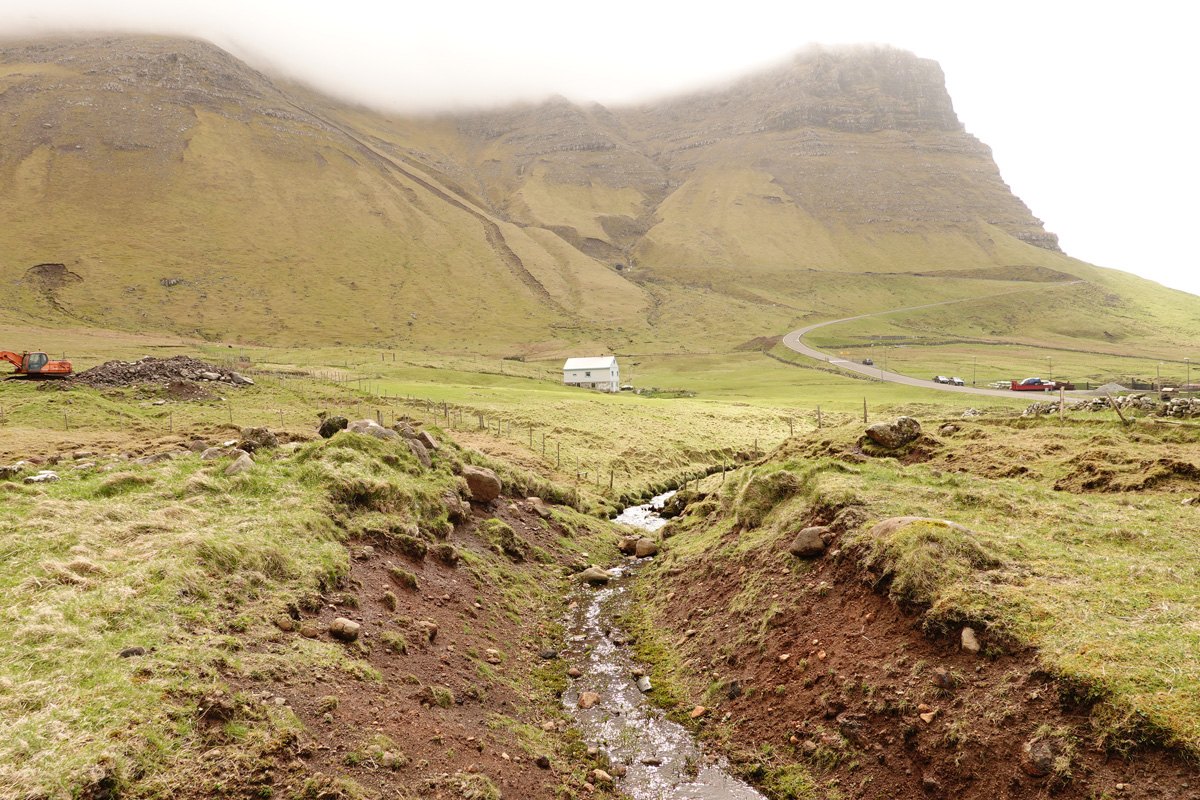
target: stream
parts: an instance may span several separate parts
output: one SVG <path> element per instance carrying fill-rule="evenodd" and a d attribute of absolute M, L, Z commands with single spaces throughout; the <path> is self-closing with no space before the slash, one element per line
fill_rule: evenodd
<path fill-rule="evenodd" d="M 665 800 L 669 798 L 695 798 L 699 800 L 762 800 L 764 796 L 728 772 L 725 760 L 709 755 L 684 727 L 667 719 L 663 711 L 653 706 L 638 688 L 638 671 L 645 667 L 634 661 L 624 634 L 614 623 L 632 604 L 632 587 L 640 561 L 630 560 L 610 569 L 615 577 L 606 587 L 576 586 L 571 591 L 572 606 L 565 622 L 568 632 L 564 658 L 583 672 L 563 696 L 564 705 L 572 714 L 587 746 L 597 748 L 609 758 L 617 790 L 637 800 Z M 666 522 L 654 512 L 669 497 L 670 493 L 654 498 L 651 503 L 626 510 L 617 520 L 649 530 L 660 528 Z M 587 690 L 598 694 L 601 702 L 589 709 L 578 708 L 579 695 Z"/>

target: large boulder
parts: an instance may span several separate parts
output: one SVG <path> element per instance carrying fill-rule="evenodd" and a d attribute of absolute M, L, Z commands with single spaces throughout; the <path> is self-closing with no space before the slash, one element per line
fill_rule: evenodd
<path fill-rule="evenodd" d="M 346 417 L 339 415 L 334 415 L 326 418 L 322 421 L 318 429 L 319 435 L 323 438 L 330 438 L 340 431 L 346 429 L 349 423 Z"/>
<path fill-rule="evenodd" d="M 422 430 L 417 436 L 417 439 L 427 450 L 434 451 L 438 450 L 440 446 L 439 443 L 435 437 L 427 431 Z"/>
<path fill-rule="evenodd" d="M 893 449 L 901 447 L 916 440 L 921 434 L 921 427 L 918 421 L 911 417 L 903 416 L 889 422 L 881 422 L 873 424 L 866 429 L 866 435 L 874 442 L 887 449 Z"/>
<path fill-rule="evenodd" d="M 243 451 L 224 471 L 225 476 L 233 476 L 251 469 L 255 463 L 250 455 Z"/>
<path fill-rule="evenodd" d="M 386 440 L 399 438 L 399 434 L 394 431 L 380 425 L 373 420 L 367 419 L 351 422 L 346 429 L 352 432 L 371 436 L 378 439 Z"/>
<path fill-rule="evenodd" d="M 644 538 L 639 535 L 622 538 L 618 543 L 617 547 L 620 552 L 627 555 L 633 555 L 636 551 L 638 541 Z"/>
<path fill-rule="evenodd" d="M 466 521 L 470 516 L 470 510 L 456 494 L 446 494 L 441 497 L 441 501 L 447 512 L 447 517 L 451 523 L 458 523 Z"/>
<path fill-rule="evenodd" d="M 483 503 L 489 502 L 497 498 L 502 490 L 502 482 L 495 472 L 486 468 L 467 465 L 463 467 L 463 476 L 466 480 L 473 500 Z"/>
<path fill-rule="evenodd" d="M 427 469 L 432 468 L 432 460 L 428 450 L 419 439 L 407 439 L 406 442 L 410 450 L 420 463 Z"/>
<path fill-rule="evenodd" d="M 788 549 L 793 556 L 804 558 L 813 558 L 823 554 L 827 546 L 821 534 L 829 533 L 829 529 L 822 526 L 814 526 L 805 528 L 798 532 Z"/>
<path fill-rule="evenodd" d="M 241 439 L 237 445 L 237 448 L 249 453 L 262 449 L 273 449 L 279 446 L 278 438 L 265 427 L 249 427 L 242 430 Z"/>
<path fill-rule="evenodd" d="M 636 557 L 641 558 L 657 555 L 659 551 L 659 544 L 652 539 L 644 537 L 639 539 L 635 542 L 635 549 L 634 553 Z"/>
<path fill-rule="evenodd" d="M 582 582 L 594 585 L 600 585 L 607 584 L 613 577 L 612 573 L 594 565 L 576 574 L 576 578 Z"/>
<path fill-rule="evenodd" d="M 359 623 L 343 618 L 339 617 L 332 622 L 329 627 L 329 632 L 331 636 L 345 642 L 352 642 L 358 639 L 362 627 Z"/>

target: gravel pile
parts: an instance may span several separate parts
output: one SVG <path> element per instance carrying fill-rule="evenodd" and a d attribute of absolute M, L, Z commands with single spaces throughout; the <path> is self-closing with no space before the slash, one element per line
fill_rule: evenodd
<path fill-rule="evenodd" d="M 250 385 L 254 382 L 236 372 L 189 356 L 181 355 L 166 359 L 147 357 L 133 362 L 111 361 L 77 374 L 73 378 L 74 382 L 94 387 L 117 387 L 135 384 L 157 384 L 168 385 L 182 381 L 205 381 L 218 382 L 233 386 Z"/>

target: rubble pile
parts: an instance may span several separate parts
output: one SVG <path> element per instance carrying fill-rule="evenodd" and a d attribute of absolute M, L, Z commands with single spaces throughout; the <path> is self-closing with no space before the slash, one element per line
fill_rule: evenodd
<path fill-rule="evenodd" d="M 1132 409 L 1160 417 L 1191 418 L 1200 416 L 1200 398 L 1188 397 L 1173 397 L 1164 400 L 1142 393 L 1113 397 L 1116 406 L 1122 410 Z M 1093 398 L 1066 403 L 1065 411 L 1089 411 L 1093 412 L 1111 409 L 1110 401 L 1106 398 Z M 1059 402 L 1034 402 L 1022 412 L 1022 417 L 1032 417 L 1044 414 L 1058 413 Z"/>
<path fill-rule="evenodd" d="M 168 385 L 182 381 L 203 381 L 218 382 L 233 386 L 253 385 L 254 381 L 238 373 L 189 356 L 181 355 L 165 359 L 146 357 L 134 362 L 110 361 L 73 376 L 74 382 L 93 387 L 117 387 L 135 384 L 157 384 Z"/>

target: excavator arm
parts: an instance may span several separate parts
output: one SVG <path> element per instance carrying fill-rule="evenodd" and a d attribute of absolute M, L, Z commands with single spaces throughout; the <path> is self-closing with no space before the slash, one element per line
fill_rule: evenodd
<path fill-rule="evenodd" d="M 46 353 L 39 351 L 28 351 L 19 355 L 10 351 L 0 351 L 0 359 L 10 362 L 16 367 L 16 374 L 37 378 L 47 378 L 64 377 L 72 374 L 72 366 L 70 362 L 65 360 L 57 361 L 50 360 Z"/>

